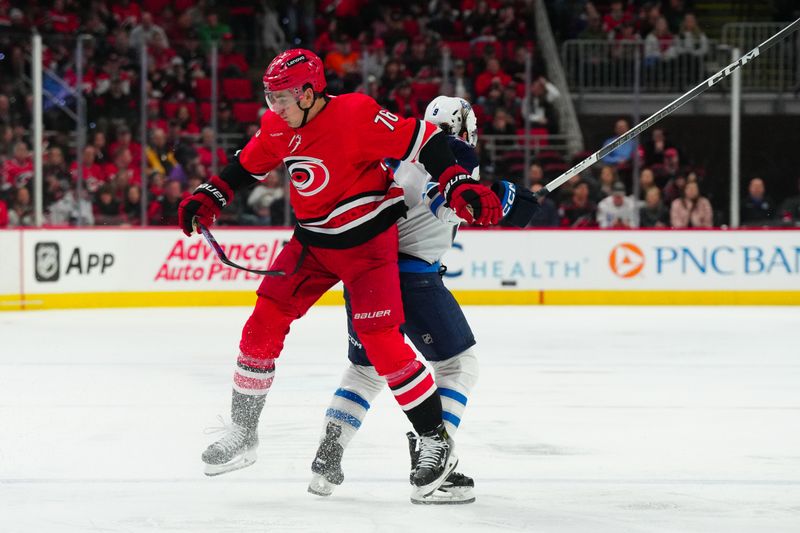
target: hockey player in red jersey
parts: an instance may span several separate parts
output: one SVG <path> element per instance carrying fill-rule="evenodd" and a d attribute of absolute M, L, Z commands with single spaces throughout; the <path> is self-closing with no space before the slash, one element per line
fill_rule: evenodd
<path fill-rule="evenodd" d="M 420 459 L 412 477 L 415 494 L 425 497 L 437 489 L 458 463 L 453 444 L 443 424 L 441 401 L 432 377 L 400 335 L 399 327 L 404 321 L 397 262 L 398 246 L 396 220 L 406 212 L 402 189 L 395 184 L 383 158 L 419 162 L 436 181 L 449 206 L 464 220 L 481 224 L 497 224 L 501 214 L 500 201 L 491 190 L 478 184 L 455 160 L 443 133 L 432 123 L 399 117 L 381 108 L 372 98 L 358 93 L 332 97 L 325 94 L 326 84 L 321 59 L 308 50 L 294 49 L 281 53 L 271 62 L 264 75 L 265 96 L 270 110 L 263 115 L 260 130 L 225 168 L 181 203 L 178 216 L 184 233 L 191 236 L 195 219 L 208 226 L 232 199 L 235 190 L 265 177 L 268 172 L 285 162 L 292 182 L 291 200 L 298 220 L 293 236 L 270 267 L 286 272 L 286 276 L 266 277 L 257 291 L 258 299 L 253 312 L 243 329 L 233 383 L 232 424 L 220 440 L 210 445 L 202 457 L 210 476 L 245 467 L 256 461 L 257 425 L 289 327 L 328 289 L 341 280 L 349 291 L 355 328 L 375 369 L 386 381 L 420 438 Z"/>

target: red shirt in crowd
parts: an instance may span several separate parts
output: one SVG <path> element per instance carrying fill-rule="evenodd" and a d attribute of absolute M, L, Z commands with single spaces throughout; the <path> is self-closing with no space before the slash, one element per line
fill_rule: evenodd
<path fill-rule="evenodd" d="M 0 228 L 8 227 L 8 212 L 6 203 L 2 200 L 0 200 Z"/>
<path fill-rule="evenodd" d="M 9 185 L 16 188 L 23 188 L 30 182 L 34 174 L 32 157 L 21 161 L 13 158 L 5 161 L 3 167 L 4 182 Z"/>
<path fill-rule="evenodd" d="M 109 182 L 109 177 L 104 168 L 96 162 L 89 166 L 83 165 L 83 178 L 86 189 L 93 194 L 105 183 Z M 77 162 L 73 162 L 70 166 L 70 172 L 73 183 L 77 183 L 78 176 L 77 167 Z"/>

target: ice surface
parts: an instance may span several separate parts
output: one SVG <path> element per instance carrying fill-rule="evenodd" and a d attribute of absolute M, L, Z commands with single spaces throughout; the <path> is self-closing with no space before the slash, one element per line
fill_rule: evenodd
<path fill-rule="evenodd" d="M 406 431 L 409 425 L 389 394 L 383 392 L 345 456 L 345 483 L 327 500 L 305 493 L 325 408 L 345 365 L 346 341 L 343 309 L 315 308 L 291 332 L 262 418 L 260 459 L 253 467 L 216 478 L 203 477 L 199 454 L 212 437 L 202 431 L 228 410 L 231 378 L 239 334 L 249 308 L 59 311 L 0 314 L 0 532 L 168 531 L 426 531 L 647 532 L 800 532 L 800 311 L 796 308 L 735 308 L 473 307 L 465 309 L 477 335 L 481 374 L 457 437 L 461 471 L 475 477 L 478 502 L 470 506 L 418 507 L 408 502 Z"/>

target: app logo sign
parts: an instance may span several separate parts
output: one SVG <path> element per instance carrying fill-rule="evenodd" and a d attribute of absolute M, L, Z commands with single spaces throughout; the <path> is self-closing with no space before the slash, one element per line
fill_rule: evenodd
<path fill-rule="evenodd" d="M 58 243 L 52 242 L 40 242 L 35 245 L 35 277 L 38 282 L 54 282 L 58 280 L 60 275 L 59 263 L 60 259 L 60 249 Z"/>
<path fill-rule="evenodd" d="M 613 248 L 609 257 L 609 265 L 613 273 L 619 277 L 625 279 L 636 277 L 643 269 L 645 264 L 645 259 L 644 254 L 640 248 L 634 244 L 630 243 L 620 243 Z"/>

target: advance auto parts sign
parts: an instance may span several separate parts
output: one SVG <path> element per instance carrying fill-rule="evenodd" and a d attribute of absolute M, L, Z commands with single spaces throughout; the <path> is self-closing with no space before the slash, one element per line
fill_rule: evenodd
<path fill-rule="evenodd" d="M 24 294 L 123 292 L 198 291 L 206 290 L 241 291 L 254 291 L 263 277 L 224 266 L 199 234 L 188 238 L 172 228 L 140 230 L 101 229 L 85 230 L 33 230 L 24 232 L 23 289 Z M 231 260 L 246 266 L 265 269 L 272 262 L 291 235 L 291 230 L 230 230 L 215 228 L 215 234 Z"/>
<path fill-rule="evenodd" d="M 198 237 L 194 242 L 180 238 L 175 241 L 155 276 L 154 281 L 159 282 L 210 281 L 260 280 L 263 276 L 226 266 L 219 261 L 215 252 L 202 238 Z M 266 269 L 270 266 L 284 244 L 282 239 L 274 238 L 266 242 L 257 243 L 249 241 L 245 242 L 231 242 L 221 245 L 229 260 L 244 267 L 252 269 Z"/>

